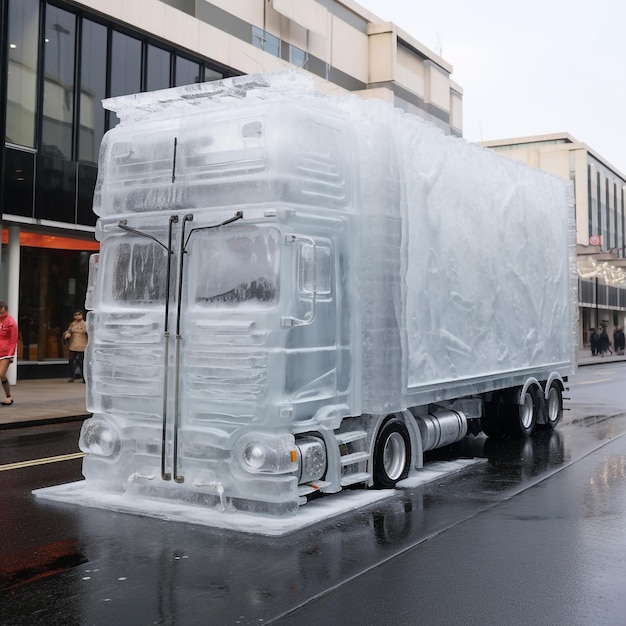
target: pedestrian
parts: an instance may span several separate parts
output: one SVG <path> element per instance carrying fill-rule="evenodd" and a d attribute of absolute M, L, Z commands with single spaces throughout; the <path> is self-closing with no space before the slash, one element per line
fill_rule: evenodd
<path fill-rule="evenodd" d="M 598 345 L 600 336 L 595 327 L 592 331 L 590 338 L 591 352 L 591 356 L 597 356 L 599 353 L 599 347 Z"/>
<path fill-rule="evenodd" d="M 601 358 L 607 352 L 611 352 L 610 347 L 610 341 L 607 333 L 605 328 L 602 327 L 597 330 L 600 334 L 598 342 L 598 346 Z"/>
<path fill-rule="evenodd" d="M 16 321 L 8 312 L 8 305 L 4 302 L 0 301 L 0 381 L 6 397 L 4 401 L 0 402 L 1 406 L 11 406 L 14 402 L 11 393 L 11 389 L 7 377 L 7 372 L 9 365 L 13 362 L 15 357 L 18 337 L 18 327 Z"/>
<path fill-rule="evenodd" d="M 613 336 L 613 344 L 615 351 L 617 355 L 623 355 L 626 343 L 626 338 L 621 326 L 618 325 L 614 331 Z"/>
<path fill-rule="evenodd" d="M 87 345 L 88 339 L 87 327 L 83 317 L 82 311 L 76 311 L 73 315 L 73 320 L 68 327 L 63 336 L 64 341 L 68 342 L 70 377 L 67 382 L 73 382 L 79 379 L 84 383 L 84 353 Z"/>

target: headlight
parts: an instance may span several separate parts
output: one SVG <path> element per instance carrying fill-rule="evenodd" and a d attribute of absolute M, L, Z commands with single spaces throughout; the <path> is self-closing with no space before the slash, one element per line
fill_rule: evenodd
<path fill-rule="evenodd" d="M 264 445 L 260 443 L 251 443 L 246 446 L 243 453 L 244 462 L 250 469 L 259 471 L 264 466 L 266 458 L 266 449 Z"/>
<path fill-rule="evenodd" d="M 101 420 L 92 418 L 87 420 L 83 424 L 79 440 L 79 447 L 83 452 L 100 456 L 112 456 L 118 453 L 121 446 L 121 442 L 116 430 L 107 423 Z"/>
<path fill-rule="evenodd" d="M 259 432 L 248 432 L 234 445 L 234 457 L 239 459 L 243 468 L 249 473 L 281 474 L 293 472 L 296 468 L 296 451 L 293 436 L 287 433 L 274 434 Z"/>

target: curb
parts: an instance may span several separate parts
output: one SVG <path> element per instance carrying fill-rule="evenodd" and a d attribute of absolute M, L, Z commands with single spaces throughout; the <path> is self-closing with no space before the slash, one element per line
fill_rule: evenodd
<path fill-rule="evenodd" d="M 17 421 L 0 424 L 0 431 L 31 427 L 52 424 L 68 423 L 78 421 L 83 421 L 93 416 L 89 413 L 87 414 L 79 415 L 37 419 Z"/>

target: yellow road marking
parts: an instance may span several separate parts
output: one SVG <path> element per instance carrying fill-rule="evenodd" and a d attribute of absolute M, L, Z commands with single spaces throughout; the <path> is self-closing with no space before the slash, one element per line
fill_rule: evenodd
<path fill-rule="evenodd" d="M 77 459 L 84 457 L 85 453 L 81 452 L 32 460 L 13 463 L 12 464 L 0 465 L 0 471 L 4 471 L 18 469 L 40 465 Z"/>

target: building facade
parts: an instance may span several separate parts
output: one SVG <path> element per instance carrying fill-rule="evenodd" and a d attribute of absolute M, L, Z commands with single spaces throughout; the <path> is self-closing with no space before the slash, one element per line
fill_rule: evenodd
<path fill-rule="evenodd" d="M 592 330 L 601 326 L 606 328 L 610 337 L 615 326 L 626 327 L 626 176 L 585 144 L 566 133 L 483 142 L 484 145 L 512 158 L 560 176 L 573 182 L 575 199 L 579 301 L 579 346 L 588 346 Z"/>
<path fill-rule="evenodd" d="M 91 207 L 97 172 L 98 149 L 104 133 L 116 124 L 116 117 L 101 107 L 104 98 L 245 74 L 276 71 L 296 67 L 314 77 L 317 89 L 329 93 L 355 92 L 363 97 L 379 97 L 434 123 L 446 133 L 462 136 L 462 89 L 451 80 L 452 66 L 393 24 L 384 22 L 350 0 L 0 0 L 0 65 L 3 69 L 0 78 L 0 211 L 2 222 L 2 254 L 0 270 L 0 299 L 6 300 L 20 327 L 17 366 L 12 366 L 12 378 L 63 376 L 67 354 L 60 337 L 76 310 L 84 306 L 89 256 L 99 248 L 93 236 L 96 219 Z"/>

